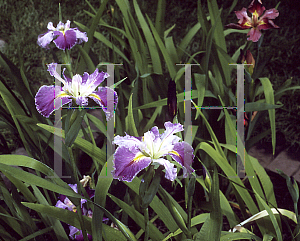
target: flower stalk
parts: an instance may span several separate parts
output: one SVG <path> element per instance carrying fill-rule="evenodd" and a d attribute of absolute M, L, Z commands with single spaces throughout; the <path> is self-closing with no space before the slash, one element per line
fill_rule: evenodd
<path fill-rule="evenodd" d="M 168 196 L 165 190 L 161 187 L 160 187 L 158 191 L 163 201 L 166 205 L 168 209 L 178 226 L 187 237 L 189 239 L 193 238 L 191 233 L 188 229 L 184 220 L 178 210 L 172 202 L 170 198 Z"/>
<path fill-rule="evenodd" d="M 196 180 L 195 176 L 192 175 L 188 182 L 187 191 L 188 196 L 187 207 L 188 214 L 187 217 L 187 228 L 190 233 L 191 231 L 191 226 L 192 208 L 192 204 L 195 187 L 195 184 Z M 189 179 L 185 179 L 186 181 Z"/>
<path fill-rule="evenodd" d="M 148 208 L 144 208 L 143 210 L 144 214 L 145 228 L 145 230 L 144 241 L 148 241 L 149 237 L 149 217 Z"/>
<path fill-rule="evenodd" d="M 66 67 L 69 73 L 71 78 L 73 78 L 72 66 L 71 63 L 70 50 L 66 49 L 65 50 L 60 52 L 61 54 L 61 56 L 64 64 L 65 62 L 66 66 Z"/>

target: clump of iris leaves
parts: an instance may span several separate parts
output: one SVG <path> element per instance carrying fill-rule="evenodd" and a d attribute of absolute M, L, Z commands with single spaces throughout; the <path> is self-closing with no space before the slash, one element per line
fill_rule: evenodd
<path fill-rule="evenodd" d="M 1 33 L 0 38 L 6 42 L 5 48 L 2 50 L 13 63 L 19 66 L 20 62 L 19 56 L 22 56 L 25 71 L 36 92 L 41 84 L 51 84 L 51 77 L 45 75 L 46 65 L 42 66 L 41 61 L 46 64 L 57 60 L 55 54 L 51 52 L 39 51 L 39 47 L 36 43 L 37 36 L 45 30 L 48 22 L 57 18 L 57 4 L 46 0 L 42 5 L 39 1 L 11 1 L 5 0 L 0 2 L 0 19 Z M 275 91 L 288 79 L 292 79 L 292 84 L 300 85 L 300 49 L 298 48 L 300 36 L 300 27 L 297 23 L 300 14 L 290 1 L 284 1 L 279 4 L 280 20 L 280 29 L 270 32 L 266 31 L 264 35 L 264 45 L 260 52 L 261 62 L 268 62 L 263 67 L 261 76 L 267 76 L 271 81 Z M 284 145 L 292 151 L 300 150 L 300 127 L 299 123 L 300 113 L 300 91 L 289 91 L 280 100 L 284 106 L 276 111 L 276 129 L 284 134 L 285 140 Z M 197 21 L 197 1 L 189 0 L 187 1 L 172 1 L 167 6 L 165 19 L 166 29 L 176 24 L 170 35 L 172 35 L 175 43 L 179 43 L 188 31 Z M 61 5 L 62 9 L 67 9 L 63 19 L 71 19 L 81 22 L 87 22 L 90 18 L 82 11 L 88 7 L 85 1 L 63 1 Z M 244 40 L 238 33 L 229 35 L 226 42 L 229 54 L 233 54 L 236 46 L 241 46 Z M 98 41 L 92 45 L 94 58 L 104 60 L 109 58 L 108 49 Z M 5 128 L 0 131 L 7 141 L 10 152 L 22 145 L 13 134 Z M 156 1 L 138 1 L 142 11 L 146 12 L 151 19 L 155 19 L 156 7 Z M 186 51 L 190 54 L 195 52 L 199 45 L 199 39 L 194 38 Z M 256 133 L 270 129 L 267 117 Z M 231 1 L 218 0 L 218 4 L 225 9 L 231 6 Z M 4 72 L 0 72 L 1 77 L 5 79 L 11 88 L 15 89 L 14 84 L 6 77 Z M 223 19 L 227 23 L 236 21 L 236 16 L 232 14 Z M 248 1 L 239 1 L 234 9 L 241 9 Z M 95 8 L 99 7 L 99 1 L 91 0 L 90 2 Z M 278 2 L 271 0 L 267 4 L 274 7 Z M 110 20 L 109 8 L 103 18 Z M 271 142 L 271 134 L 261 141 Z M 110 8 L 113 8 L 114 4 L 111 0 Z M 117 18 L 113 21 L 122 20 Z M 105 31 L 100 32 L 105 35 Z M 203 6 L 206 7 L 206 1 Z"/>

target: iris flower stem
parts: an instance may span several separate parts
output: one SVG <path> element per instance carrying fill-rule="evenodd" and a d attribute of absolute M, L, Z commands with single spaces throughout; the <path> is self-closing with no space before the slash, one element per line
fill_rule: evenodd
<path fill-rule="evenodd" d="M 89 122 L 86 115 L 84 116 L 84 120 L 87 126 L 89 134 L 91 138 L 93 145 L 96 146 L 96 145 L 92 131 L 90 127 Z"/>
<path fill-rule="evenodd" d="M 189 186 L 190 180 L 191 179 L 187 178 L 185 180 L 185 192 L 187 203 L 186 201 L 187 207 L 187 228 L 190 233 L 191 231 L 191 223 L 192 211 L 193 195 L 194 194 L 189 193 Z"/>
<path fill-rule="evenodd" d="M 191 230 L 191 224 L 192 208 L 192 204 L 193 196 L 189 196 L 188 199 L 187 207 L 188 211 L 187 222 L 187 228 L 190 234 Z"/>
<path fill-rule="evenodd" d="M 252 78 L 250 85 L 250 94 L 249 92 L 250 97 L 250 101 L 254 102 L 254 97 L 255 99 L 254 92 L 255 84 L 254 86 L 254 81 Z"/>
<path fill-rule="evenodd" d="M 250 101 L 254 101 L 255 96 L 254 94 L 255 84 L 254 80 L 255 81 L 253 78 L 250 84 Z M 260 46 L 259 41 L 257 44 L 257 57 L 255 61 L 255 64 L 253 73 L 256 73 L 257 71 L 257 69 L 259 65 L 259 56 L 260 50 L 259 52 Z M 252 75 L 253 77 L 253 74 Z"/>
<path fill-rule="evenodd" d="M 93 144 L 96 148 L 96 143 L 91 129 L 89 123 L 88 119 L 86 115 L 84 115 L 84 120 L 87 126 L 89 134 L 91 138 Z M 93 159 L 94 164 L 96 168 L 96 170 L 99 170 L 99 166 L 98 162 Z"/>
<path fill-rule="evenodd" d="M 68 147 L 68 150 L 70 159 L 70 163 L 72 167 L 73 173 L 74 176 L 77 184 L 80 183 L 79 180 L 77 171 L 76 166 L 76 165 L 73 154 L 72 147 Z M 79 186 L 78 189 L 81 189 Z"/>
<path fill-rule="evenodd" d="M 149 217 L 148 208 L 144 208 L 146 209 L 143 209 L 144 213 L 145 226 L 145 230 L 144 241 L 148 241 L 149 237 Z"/>
<path fill-rule="evenodd" d="M 257 57 L 255 61 L 254 71 L 256 72 L 259 65 L 259 54 L 260 50 L 259 52 L 260 47 L 258 42 L 256 46 L 257 46 Z"/>
<path fill-rule="evenodd" d="M 187 227 L 188 233 L 187 238 L 191 239 L 192 238 L 191 233 L 191 226 L 192 208 L 192 204 L 194 192 L 195 186 L 195 179 L 193 176 L 190 178 L 186 178 L 185 180 L 186 188 L 186 192 L 185 192 L 187 196 Z"/>
<path fill-rule="evenodd" d="M 70 51 L 67 49 L 65 49 L 62 54 L 63 61 L 66 65 L 66 67 L 68 70 L 71 78 L 73 78 L 72 68 L 71 64 Z"/>
<path fill-rule="evenodd" d="M 82 212 L 81 207 L 81 203 L 79 203 L 78 207 L 77 205 L 78 210 L 77 213 L 78 215 L 81 228 L 84 239 L 84 241 L 89 241 L 87 235 L 87 233 L 85 229 L 85 225 L 84 225 Z"/>

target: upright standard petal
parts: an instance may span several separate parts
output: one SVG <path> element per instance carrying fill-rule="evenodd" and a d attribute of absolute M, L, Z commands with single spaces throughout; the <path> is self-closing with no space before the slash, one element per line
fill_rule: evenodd
<path fill-rule="evenodd" d="M 53 111 L 58 109 L 65 104 L 70 103 L 72 100 L 68 98 L 72 97 L 68 95 L 64 92 L 63 92 L 61 87 L 57 86 L 45 86 L 45 85 L 41 87 L 40 88 L 35 97 L 35 104 L 37 109 L 39 113 L 48 118 Z M 61 92 L 60 96 L 58 93 Z"/>
<path fill-rule="evenodd" d="M 244 8 L 240 11 L 235 11 L 235 13 L 238 19 L 239 19 L 238 24 L 239 24 L 241 28 L 246 29 L 251 27 L 252 23 L 251 23 L 252 21 L 250 17 L 249 17 L 247 13 L 247 9 L 245 8 Z"/>
<path fill-rule="evenodd" d="M 49 22 L 47 26 L 48 30 L 55 31 L 56 29 L 56 27 L 55 29 L 52 22 Z"/>
<path fill-rule="evenodd" d="M 122 146 L 118 147 L 114 155 L 114 169 L 112 172 L 113 177 L 116 179 L 123 181 L 131 182 L 136 175 L 142 170 L 147 167 L 151 164 L 151 159 L 150 157 L 146 157 L 139 149 L 134 146 L 132 146 L 129 148 Z"/>
<path fill-rule="evenodd" d="M 166 155 L 172 150 L 175 143 L 179 142 L 180 139 L 181 138 L 175 135 L 174 134 L 178 132 L 183 131 L 183 126 L 180 124 L 174 124 L 170 122 L 167 122 L 164 124 L 166 129 L 165 131 L 161 136 L 161 142 L 160 144 L 155 146 L 156 151 L 155 154 L 155 158 L 158 158 Z M 156 147 L 159 146 L 159 148 Z"/>
<path fill-rule="evenodd" d="M 172 135 L 174 134 L 178 132 L 179 132 L 183 131 L 183 127 L 180 123 L 174 124 L 170 122 L 166 122 L 164 125 L 166 129 L 166 131 L 161 135 L 161 139 L 166 141 L 169 142 L 178 142 L 178 138 L 180 139 L 179 137 Z"/>
<path fill-rule="evenodd" d="M 63 74 L 62 74 L 66 82 L 67 83 L 71 83 L 72 81 L 72 79 L 68 78 L 65 74 L 65 72 L 66 68 L 63 69 Z"/>
<path fill-rule="evenodd" d="M 48 69 L 47 69 L 50 74 L 50 75 L 54 77 L 60 81 L 65 85 L 66 85 L 66 81 L 63 79 L 61 77 L 57 72 L 56 70 L 57 66 L 57 63 L 52 63 L 48 65 Z"/>
<path fill-rule="evenodd" d="M 265 10 L 265 8 L 266 7 L 262 6 L 262 2 L 259 0 L 260 1 L 254 0 L 250 3 L 250 4 L 248 8 L 248 11 L 253 14 L 256 12 L 259 15 L 257 16 L 261 16 Z"/>
<path fill-rule="evenodd" d="M 155 126 L 151 128 L 151 132 L 154 134 L 155 138 L 155 139 L 159 139 L 160 137 L 159 131 L 157 126 Z"/>
<path fill-rule="evenodd" d="M 81 95 L 83 95 L 87 96 L 93 92 L 96 88 L 97 87 L 103 82 L 105 78 L 109 77 L 109 74 L 102 71 L 99 74 L 99 70 L 97 69 L 90 75 L 85 72 L 82 79 Z"/>
<path fill-rule="evenodd" d="M 161 142 L 160 138 L 155 139 L 155 134 L 151 131 L 147 131 L 149 132 L 144 133 L 143 139 L 143 143 L 145 144 L 148 151 L 148 153 L 151 157 L 153 159 L 159 158 L 160 156 L 155 157 L 160 147 Z"/>
<path fill-rule="evenodd" d="M 128 135 L 129 134 L 125 133 L 127 135 L 123 136 L 125 137 L 117 135 L 114 139 L 113 144 L 119 145 L 120 146 L 124 146 L 128 148 L 130 148 L 132 146 L 136 146 L 136 147 L 141 149 L 141 145 L 143 145 L 143 143 L 140 138 Z"/>

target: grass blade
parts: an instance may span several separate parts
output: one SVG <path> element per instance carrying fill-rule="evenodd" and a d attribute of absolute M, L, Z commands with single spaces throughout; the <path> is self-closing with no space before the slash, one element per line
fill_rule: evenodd
<path fill-rule="evenodd" d="M 267 105 L 268 104 L 275 105 L 274 94 L 272 84 L 268 78 L 259 78 L 263 86 L 264 90 L 265 97 Z M 275 109 L 270 109 L 268 110 L 269 114 L 270 124 L 271 128 L 272 138 L 273 156 L 275 154 L 276 140 L 276 136 L 275 117 Z"/>
<path fill-rule="evenodd" d="M 162 53 L 164 58 L 167 65 L 168 70 L 173 81 L 176 75 L 176 71 L 177 73 L 175 66 L 175 62 L 173 61 L 172 60 L 166 49 L 166 48 L 163 43 L 158 33 L 152 23 L 149 17 L 146 15 L 151 29 L 155 39 Z"/>
<path fill-rule="evenodd" d="M 147 23 L 146 22 L 138 5 L 136 0 L 133 1 L 137 17 L 139 21 L 146 40 L 149 51 L 151 57 L 153 68 L 153 72 L 155 72 L 157 74 L 162 74 L 162 70 L 161 63 L 158 51 L 152 34 Z"/>
<path fill-rule="evenodd" d="M 129 134 L 130 134 L 137 137 L 139 136 L 137 130 L 135 123 L 134 117 L 133 117 L 132 100 L 132 93 L 129 100 L 128 111 L 128 124 Z"/>

